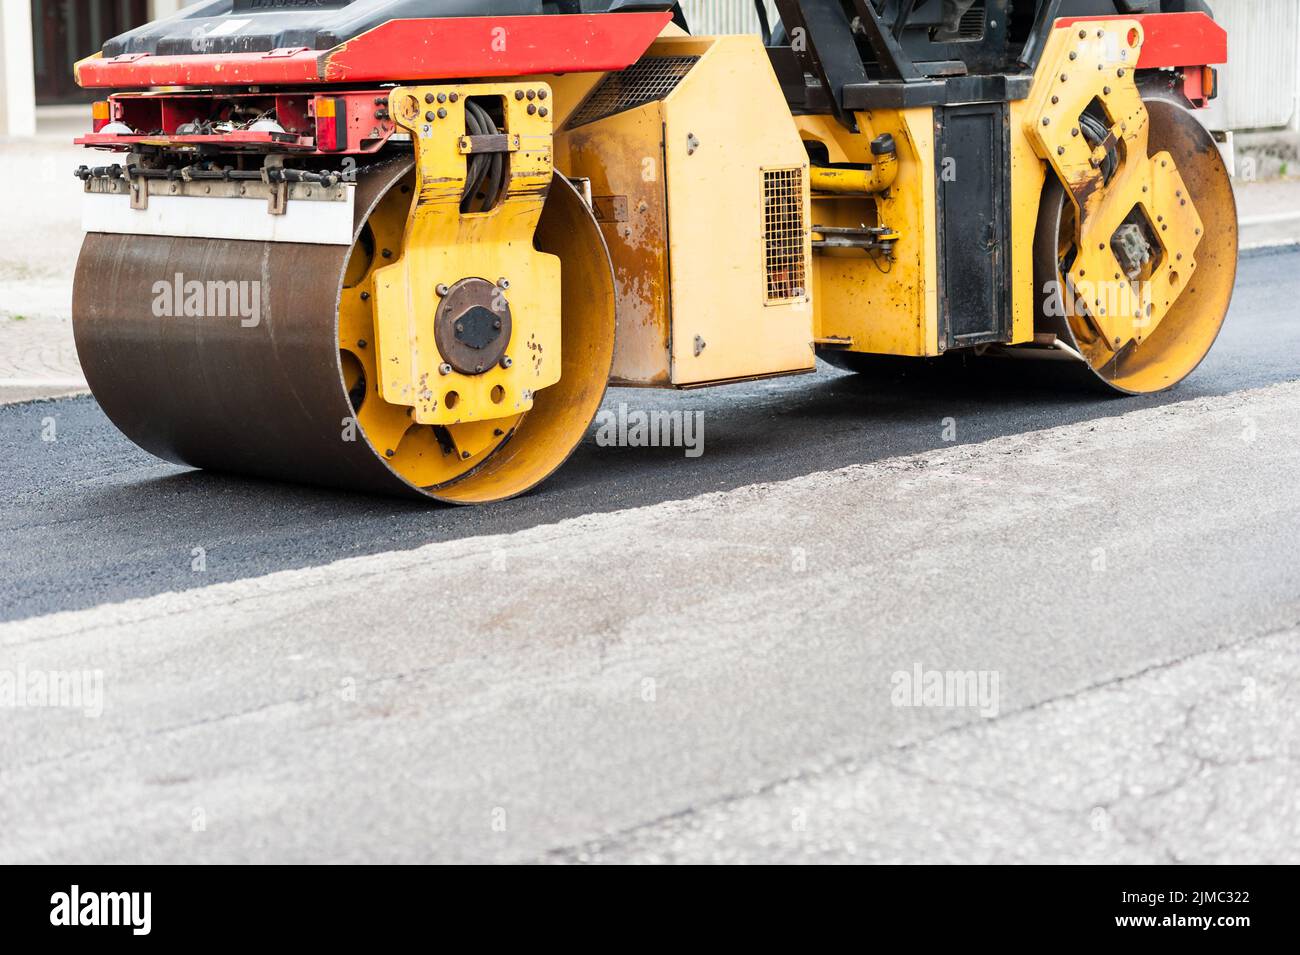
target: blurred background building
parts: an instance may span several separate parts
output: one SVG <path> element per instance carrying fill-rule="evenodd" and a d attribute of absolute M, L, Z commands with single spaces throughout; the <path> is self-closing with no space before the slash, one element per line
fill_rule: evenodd
<path fill-rule="evenodd" d="M 154 19 L 174 13 L 184 4 L 183 0 L 0 0 L 0 136 L 15 138 L 34 135 L 39 110 L 87 102 L 92 98 L 77 87 L 72 76 L 72 64 L 100 48 L 106 39 Z"/>

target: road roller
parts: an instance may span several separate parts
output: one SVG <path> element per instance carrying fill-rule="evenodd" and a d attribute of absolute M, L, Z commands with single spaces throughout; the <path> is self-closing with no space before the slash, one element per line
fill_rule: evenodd
<path fill-rule="evenodd" d="M 776 0 L 774 14 L 760 1 L 753 35 L 698 36 L 671 0 L 206 0 L 111 40 L 76 67 L 79 85 L 102 92 L 81 145 L 106 152 L 100 164 L 80 166 L 86 234 L 76 273 L 73 308 L 77 351 L 95 398 L 126 437 L 159 457 L 198 468 L 465 504 L 498 501 L 529 491 L 554 472 L 586 436 L 609 385 L 683 389 L 813 372 L 818 358 L 865 376 L 901 364 L 1031 359 L 1121 395 L 1150 395 L 1188 377 L 1212 346 L 1229 306 L 1238 255 L 1230 146 L 1200 121 L 1227 57 L 1226 34 L 1199 0 Z"/>

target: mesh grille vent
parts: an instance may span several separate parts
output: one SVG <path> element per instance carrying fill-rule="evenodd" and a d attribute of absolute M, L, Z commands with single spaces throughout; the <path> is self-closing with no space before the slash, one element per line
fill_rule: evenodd
<path fill-rule="evenodd" d="M 803 194 L 804 172 L 802 168 L 763 171 L 764 224 L 763 229 L 767 304 L 803 299 L 805 292 L 805 273 L 804 242 L 805 232 Z"/>
<path fill-rule="evenodd" d="M 698 60 L 697 56 L 676 57 L 646 57 L 624 70 L 608 73 L 568 120 L 568 129 L 582 126 L 663 98 L 673 91 Z"/>
<path fill-rule="evenodd" d="M 962 15 L 958 32 L 959 38 L 963 40 L 978 40 L 984 37 L 986 18 L 986 5 L 985 0 L 976 0 L 972 7 Z"/>

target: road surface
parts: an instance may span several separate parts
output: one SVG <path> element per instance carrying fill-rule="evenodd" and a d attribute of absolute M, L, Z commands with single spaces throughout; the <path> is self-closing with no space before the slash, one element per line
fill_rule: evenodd
<path fill-rule="evenodd" d="M 563 472 L 527 498 L 488 508 L 447 509 L 248 481 L 163 465 L 127 444 L 87 397 L 0 406 L 0 581 L 0 673 L 99 674 L 98 706 L 0 708 L 0 861 L 1300 861 L 1300 657 L 1300 413 L 1300 251 L 1245 258 L 1232 314 L 1215 351 L 1187 384 L 1156 399 L 1118 400 L 979 378 L 872 383 L 825 368 L 814 376 L 674 395 L 613 390 L 606 404 L 703 412 L 705 453 L 584 445 Z M 971 680 L 979 699 L 923 692 L 933 676 Z"/>

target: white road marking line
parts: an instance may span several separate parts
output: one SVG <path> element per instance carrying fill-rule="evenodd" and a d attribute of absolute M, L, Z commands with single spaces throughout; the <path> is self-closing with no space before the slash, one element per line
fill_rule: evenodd
<path fill-rule="evenodd" d="M 1300 221 L 1300 211 L 1293 211 L 1284 213 L 1264 214 L 1239 218 L 1239 227 L 1246 227 Z"/>
<path fill-rule="evenodd" d="M 72 378 L 53 379 L 34 378 L 0 378 L 0 388 L 72 388 L 89 389 L 88 383 L 84 379 Z"/>

